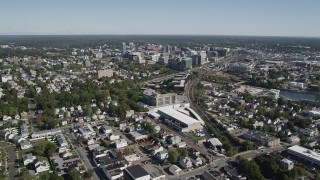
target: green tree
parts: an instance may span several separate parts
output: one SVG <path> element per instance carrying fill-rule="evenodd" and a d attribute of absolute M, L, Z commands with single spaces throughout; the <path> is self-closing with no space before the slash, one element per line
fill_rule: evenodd
<path fill-rule="evenodd" d="M 152 123 L 145 121 L 147 122 L 143 122 L 142 124 L 142 128 L 151 134 L 154 134 L 156 132 L 155 127 Z"/>
<path fill-rule="evenodd" d="M 56 144 L 50 141 L 42 141 L 37 147 L 36 145 L 35 152 L 36 154 L 42 156 L 51 156 L 55 153 L 57 148 Z"/>
<path fill-rule="evenodd" d="M 49 173 L 45 172 L 41 172 L 43 173 L 39 173 L 39 179 L 42 180 L 49 180 Z"/>
<path fill-rule="evenodd" d="M 178 162 L 177 161 L 179 156 L 179 152 L 174 148 L 172 148 L 168 150 L 168 160 L 172 163 Z"/>
<path fill-rule="evenodd" d="M 305 175 L 306 172 L 305 169 L 301 167 L 297 167 L 297 172 L 299 176 L 301 176 Z"/>
<path fill-rule="evenodd" d="M 265 179 L 261 173 L 260 170 L 260 168 L 255 161 L 250 161 L 240 156 L 238 156 L 237 159 L 239 163 L 238 166 L 238 168 L 241 173 L 245 173 L 249 178 L 250 179 L 259 180 L 263 180 Z"/>
<path fill-rule="evenodd" d="M 72 179 L 73 180 L 81 180 L 81 175 L 79 171 L 77 169 L 73 168 L 68 172 L 68 174 Z"/>
<path fill-rule="evenodd" d="M 93 169 L 91 169 L 87 170 L 85 173 L 84 171 L 84 176 L 83 174 L 84 178 L 91 178 L 93 175 Z"/>
<path fill-rule="evenodd" d="M 50 173 L 49 175 L 49 179 L 47 180 L 63 180 L 65 179 L 61 176 L 59 176 L 55 171 L 54 173 Z"/>
<path fill-rule="evenodd" d="M 188 152 L 186 148 L 179 148 L 178 151 L 181 157 L 182 156 L 187 157 L 188 156 Z"/>
<path fill-rule="evenodd" d="M 92 107 L 89 105 L 87 105 L 83 107 L 83 112 L 85 116 L 91 116 L 93 113 Z"/>
<path fill-rule="evenodd" d="M 27 173 L 22 174 L 19 176 L 19 180 L 37 180 L 37 177 L 30 174 L 26 172 Z"/>

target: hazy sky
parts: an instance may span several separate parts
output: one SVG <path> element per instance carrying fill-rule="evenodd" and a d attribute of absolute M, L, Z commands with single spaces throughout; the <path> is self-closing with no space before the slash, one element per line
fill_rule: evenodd
<path fill-rule="evenodd" d="M 320 37 L 320 0 L 49 0 L 2 0 L 0 3 L 0 35 L 15 34 L 111 34 L 181 34 L 185 35 L 189 34 L 206 35 L 249 35 L 294 36 L 315 36 Z"/>

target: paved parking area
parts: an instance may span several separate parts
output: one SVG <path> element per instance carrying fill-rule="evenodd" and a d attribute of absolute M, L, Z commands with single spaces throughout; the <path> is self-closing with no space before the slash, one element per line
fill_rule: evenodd
<path fill-rule="evenodd" d="M 15 146 L 9 143 L 5 142 L 0 142 L 0 147 L 5 148 L 7 148 L 6 149 L 8 153 L 8 157 L 7 161 L 8 163 L 8 167 L 7 171 L 9 172 L 9 179 L 11 180 L 18 179 L 18 172 L 19 168 L 15 167 L 15 162 L 17 158 L 17 152 L 15 150 Z"/>

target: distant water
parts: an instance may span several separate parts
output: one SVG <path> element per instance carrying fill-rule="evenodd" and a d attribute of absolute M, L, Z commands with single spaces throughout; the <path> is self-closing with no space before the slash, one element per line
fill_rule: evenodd
<path fill-rule="evenodd" d="M 291 91 L 281 90 L 280 92 L 280 96 L 287 97 L 289 99 L 297 101 L 303 100 L 312 101 L 314 102 L 317 101 L 317 96 L 316 94 L 300 92 L 295 92 Z"/>

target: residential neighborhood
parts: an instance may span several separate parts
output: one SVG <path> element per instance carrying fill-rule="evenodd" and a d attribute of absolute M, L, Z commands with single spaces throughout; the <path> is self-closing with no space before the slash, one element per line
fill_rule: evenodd
<path fill-rule="evenodd" d="M 43 43 L 36 46 L 21 45 L 17 43 L 0 41 L 0 65 L 1 69 L 0 98 L 0 136 L 2 144 L 0 154 L 1 179 L 110 179 L 154 179 L 272 179 L 271 175 L 280 179 L 314 179 L 319 177 L 319 129 L 320 125 L 319 86 L 319 51 L 312 49 L 289 52 L 271 50 L 267 42 L 250 48 L 246 43 L 237 42 L 237 48 L 221 40 L 217 44 L 201 43 L 174 43 L 169 40 L 167 44 L 152 42 L 142 43 L 138 41 L 108 41 L 92 45 L 80 44 L 74 47 L 60 47 L 40 39 Z M 275 170 L 270 173 L 266 170 L 275 163 Z M 251 172 L 251 168 L 259 168 L 259 171 Z"/>

